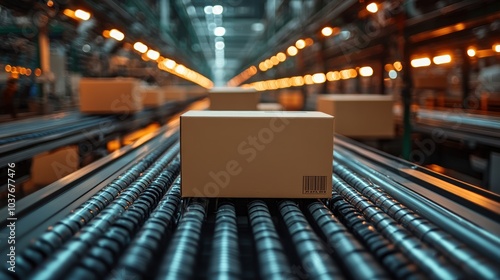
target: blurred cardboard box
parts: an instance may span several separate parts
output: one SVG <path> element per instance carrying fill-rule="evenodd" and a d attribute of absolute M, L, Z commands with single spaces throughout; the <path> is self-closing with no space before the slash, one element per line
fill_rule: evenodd
<path fill-rule="evenodd" d="M 285 110 L 294 111 L 300 110 L 303 108 L 304 104 L 304 97 L 301 91 L 299 90 L 281 90 L 278 96 L 278 99 L 279 103 L 283 106 Z"/>
<path fill-rule="evenodd" d="M 79 97 L 80 107 L 80 111 L 84 113 L 109 114 L 134 113 L 143 109 L 142 99 L 142 95 L 140 90 L 138 81 L 136 79 L 128 78 L 80 78 L 80 85 Z"/>
<path fill-rule="evenodd" d="M 272 198 L 331 198 L 331 183 L 333 143 L 333 117 L 320 112 L 238 111 L 190 111 L 181 115 L 181 147 L 182 197 L 249 197 Z"/>
<path fill-rule="evenodd" d="M 248 111 L 257 110 L 257 106 L 260 100 L 260 93 L 252 88 L 223 87 L 218 87 L 216 88 L 212 88 L 209 92 L 210 106 L 210 110 L 241 110 Z"/>
<path fill-rule="evenodd" d="M 392 96 L 382 95 L 356 94 L 330 94 L 326 95 L 318 95 L 317 102 L 317 110 L 335 116 L 335 132 L 350 137 L 373 138 L 390 138 L 394 137 L 395 131 L 393 108 L 393 101 Z"/>
<path fill-rule="evenodd" d="M 54 151 L 41 153 L 33 157 L 31 168 L 31 181 L 36 185 L 48 185 L 78 170 L 79 166 L 78 146 L 69 146 L 67 147 L 61 148 Z"/>
<path fill-rule="evenodd" d="M 158 107 L 164 104 L 165 102 L 163 89 L 159 87 L 143 86 L 141 88 L 143 99 L 143 106 L 146 107 Z"/>
<path fill-rule="evenodd" d="M 187 88 L 184 86 L 176 86 L 170 85 L 172 86 L 163 86 L 162 89 L 163 89 L 164 99 L 167 101 L 183 101 L 187 99 Z"/>

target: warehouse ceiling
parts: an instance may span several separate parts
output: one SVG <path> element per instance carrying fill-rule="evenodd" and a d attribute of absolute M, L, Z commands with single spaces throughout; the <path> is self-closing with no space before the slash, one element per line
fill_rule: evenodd
<path fill-rule="evenodd" d="M 211 69 L 216 84 L 220 84 L 228 80 L 235 75 L 242 66 L 243 61 L 247 60 L 252 51 L 259 42 L 259 38 L 265 29 L 265 0 L 255 0 L 251 1 L 235 0 L 210 1 L 202 0 L 182 0 L 182 7 L 187 13 L 189 22 L 185 22 L 185 24 L 192 24 L 199 42 L 193 46 L 193 51 L 201 51 Z"/>

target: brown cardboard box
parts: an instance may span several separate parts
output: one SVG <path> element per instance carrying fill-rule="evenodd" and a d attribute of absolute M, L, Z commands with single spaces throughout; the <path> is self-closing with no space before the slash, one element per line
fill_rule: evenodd
<path fill-rule="evenodd" d="M 110 114 L 125 113 L 133 113 L 143 109 L 142 100 L 142 95 L 139 89 L 139 85 L 137 79 L 127 78 L 81 78 L 80 83 L 79 99 L 80 101 L 80 111 L 84 113 Z"/>
<path fill-rule="evenodd" d="M 210 111 L 190 111 L 181 115 L 181 155 L 182 197 L 249 197 L 272 198 L 331 198 L 331 183 L 333 143 L 333 117 L 320 112 Z"/>
<path fill-rule="evenodd" d="M 258 110 L 261 111 L 283 111 L 284 109 L 282 105 L 278 103 L 259 103 L 257 106 Z"/>
<path fill-rule="evenodd" d="M 331 94 L 327 95 L 319 95 L 317 99 L 317 110 L 335 116 L 335 132 L 350 137 L 383 138 L 393 138 L 395 133 L 393 109 L 393 100 L 391 96 L 381 95 L 355 94 Z"/>
<path fill-rule="evenodd" d="M 146 107 L 158 107 L 164 104 L 165 103 L 163 90 L 161 88 L 157 87 L 146 86 L 142 86 L 141 88 L 143 99 L 143 106 Z"/>
<path fill-rule="evenodd" d="M 280 104 L 287 110 L 293 111 L 297 110 L 301 110 L 303 108 L 304 100 L 303 94 L 302 94 L 300 90 L 281 90 L 279 94 L 278 99 Z"/>
<path fill-rule="evenodd" d="M 31 170 L 31 181 L 36 185 L 48 185 L 79 169 L 79 163 L 78 148 L 75 146 L 69 146 L 49 152 L 45 152 L 34 157 L 32 161 Z"/>
<path fill-rule="evenodd" d="M 170 86 L 166 86 L 162 87 L 164 95 L 164 99 L 168 101 L 183 101 L 187 99 L 187 95 L 186 88 L 185 86 L 176 86 L 172 85 Z"/>
<path fill-rule="evenodd" d="M 212 88 L 209 92 L 210 104 L 210 110 L 257 110 L 257 105 L 260 99 L 260 92 L 259 92 L 252 88 L 223 87 L 216 88 Z"/>

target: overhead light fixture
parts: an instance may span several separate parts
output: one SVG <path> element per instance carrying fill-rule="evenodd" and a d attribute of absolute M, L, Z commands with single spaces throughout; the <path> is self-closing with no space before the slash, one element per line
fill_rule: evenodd
<path fill-rule="evenodd" d="M 302 49 L 306 46 L 306 42 L 302 39 L 300 39 L 296 41 L 295 45 L 297 49 Z"/>
<path fill-rule="evenodd" d="M 225 43 L 222 41 L 217 41 L 215 44 L 215 48 L 219 50 L 221 50 L 225 48 Z"/>
<path fill-rule="evenodd" d="M 390 79 L 396 79 L 397 77 L 397 72 L 394 70 L 390 70 L 388 73 Z"/>
<path fill-rule="evenodd" d="M 497 44 L 493 45 L 493 50 L 496 52 L 500 52 L 500 44 Z"/>
<path fill-rule="evenodd" d="M 475 49 L 471 48 L 470 47 L 467 51 L 467 55 L 470 57 L 474 57 L 476 54 L 476 53 Z"/>
<path fill-rule="evenodd" d="M 370 13 L 376 13 L 378 11 L 378 7 L 376 3 L 371 3 L 367 5 L 366 8 Z"/>
<path fill-rule="evenodd" d="M 91 14 L 87 12 L 80 9 L 77 9 L 74 13 L 75 17 L 76 17 L 82 20 L 86 20 L 85 21 L 90 19 Z"/>
<path fill-rule="evenodd" d="M 215 15 L 219 15 L 223 13 L 223 6 L 219 5 L 214 5 L 212 8 L 212 13 Z"/>
<path fill-rule="evenodd" d="M 226 29 L 223 27 L 216 27 L 214 30 L 214 35 L 217 36 L 224 36 L 226 32 Z"/>
<path fill-rule="evenodd" d="M 399 61 L 397 61 L 393 63 L 393 65 L 396 71 L 401 71 L 403 67 L 401 62 Z"/>
<path fill-rule="evenodd" d="M 122 41 L 124 38 L 125 37 L 123 33 L 115 29 L 111 29 L 109 32 L 109 36 L 114 39 L 118 41 Z"/>
<path fill-rule="evenodd" d="M 204 9 L 205 14 L 212 14 L 213 12 L 213 7 L 211 6 L 205 6 Z"/>
<path fill-rule="evenodd" d="M 425 58 L 420 58 L 411 60 L 411 65 L 416 68 L 418 67 L 422 67 L 429 66 L 431 63 L 430 59 L 427 57 L 423 57 Z"/>
<path fill-rule="evenodd" d="M 368 77 L 373 75 L 373 71 L 372 67 L 368 66 L 364 66 L 359 69 L 359 74 L 364 77 Z"/>
<path fill-rule="evenodd" d="M 291 56 L 295 56 L 298 52 L 297 48 L 294 46 L 290 46 L 287 50 L 288 55 Z"/>
<path fill-rule="evenodd" d="M 144 44 L 141 42 L 136 42 L 133 46 L 135 50 L 141 53 L 146 53 L 148 49 L 148 47 Z"/>
<path fill-rule="evenodd" d="M 268 69 L 268 68 L 265 63 L 266 62 L 262 62 L 260 63 L 259 64 L 259 69 L 263 72 L 267 71 Z"/>
<path fill-rule="evenodd" d="M 156 60 L 160 57 L 160 53 L 154 50 L 150 49 L 151 50 L 148 50 L 146 54 L 148 58 L 152 60 Z"/>
<path fill-rule="evenodd" d="M 279 61 L 280 62 L 284 62 L 286 60 L 286 56 L 283 52 L 279 52 L 276 56 Z"/>
<path fill-rule="evenodd" d="M 451 62 L 451 56 L 447 54 L 445 55 L 435 56 L 433 59 L 433 61 L 436 65 L 443 64 Z"/>
<path fill-rule="evenodd" d="M 326 75 L 323 73 L 317 73 L 313 75 L 312 74 L 312 78 L 313 82 L 317 84 L 326 82 Z"/>
<path fill-rule="evenodd" d="M 165 67 L 172 70 L 173 69 L 176 67 L 177 63 L 173 60 L 167 58 L 167 59 L 164 60 L 163 63 Z"/>
<path fill-rule="evenodd" d="M 328 37 L 332 35 L 333 33 L 333 29 L 330 27 L 324 27 L 321 31 L 322 35 L 326 37 Z"/>

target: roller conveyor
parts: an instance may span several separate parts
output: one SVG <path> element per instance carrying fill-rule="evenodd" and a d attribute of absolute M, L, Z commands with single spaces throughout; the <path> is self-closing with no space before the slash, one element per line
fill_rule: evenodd
<path fill-rule="evenodd" d="M 499 279 L 500 272 L 497 266 L 499 248 L 499 196 L 429 172 L 336 136 L 332 196 L 329 200 L 227 199 L 181 199 L 180 193 L 178 132 L 175 123 L 170 123 L 167 127 L 132 147 L 120 150 L 81 172 L 80 177 L 59 190 L 42 190 L 20 201 L 17 213 L 16 274 L 3 269 L 0 279 L 122 279 L 129 277 L 139 279 L 366 279 Z M 476 195 L 472 197 L 438 188 L 444 182 Z M 422 183 L 421 175 L 433 176 L 437 181 Z M 3 257 L 9 252 L 5 242 L 0 248 Z M 3 219 L 1 236 L 8 234 Z M 407 167 L 420 173 L 406 172 Z"/>

